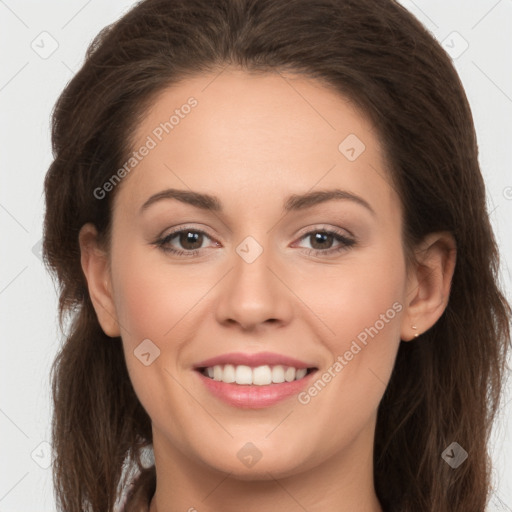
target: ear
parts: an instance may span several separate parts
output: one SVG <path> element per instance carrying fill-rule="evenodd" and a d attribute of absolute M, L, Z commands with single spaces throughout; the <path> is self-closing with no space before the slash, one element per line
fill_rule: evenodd
<path fill-rule="evenodd" d="M 81 265 L 87 281 L 89 293 L 99 322 L 105 334 L 111 337 L 116 337 L 120 336 L 120 331 L 112 292 L 111 279 L 108 255 L 104 250 L 99 247 L 97 230 L 91 222 L 83 225 L 79 233 L 79 240 L 81 255 Z"/>
<path fill-rule="evenodd" d="M 444 311 L 448 303 L 450 289 L 456 261 L 456 243 L 451 233 L 447 232 L 440 232 L 427 235 L 415 250 L 416 261 L 408 271 L 408 282 L 406 291 L 405 310 L 402 320 L 401 331 L 401 340 L 408 341 L 415 338 L 415 334 L 421 335 L 436 323 Z"/>

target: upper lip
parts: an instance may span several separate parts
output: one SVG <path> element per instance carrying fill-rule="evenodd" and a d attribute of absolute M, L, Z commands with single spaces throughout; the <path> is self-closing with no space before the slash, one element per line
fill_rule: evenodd
<path fill-rule="evenodd" d="M 201 361 L 194 365 L 196 369 L 229 364 L 236 365 L 245 365 L 251 367 L 256 367 L 265 365 L 269 365 L 273 366 L 277 365 L 290 366 L 297 369 L 306 368 L 315 368 L 314 364 L 301 361 L 295 358 L 275 353 L 267 352 L 262 352 L 250 354 L 237 352 L 239 353 L 230 353 L 221 355 Z"/>

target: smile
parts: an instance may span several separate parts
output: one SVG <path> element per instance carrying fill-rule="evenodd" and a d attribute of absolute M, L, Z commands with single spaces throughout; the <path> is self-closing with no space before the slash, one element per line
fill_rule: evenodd
<path fill-rule="evenodd" d="M 296 368 L 291 366 L 275 365 L 263 365 L 252 368 L 246 365 L 237 365 L 227 364 L 225 365 L 217 365 L 199 369 L 203 375 L 216 381 L 223 382 L 228 384 L 235 383 L 239 385 L 252 385 L 261 386 L 273 384 L 280 384 L 286 382 L 291 382 L 302 379 L 315 368 Z"/>
<path fill-rule="evenodd" d="M 293 367 L 273 366 L 265 365 L 253 368 L 243 365 L 216 365 L 212 367 L 199 368 L 192 373 L 198 376 L 210 396 L 218 399 L 232 407 L 243 409 L 255 409 L 268 408 L 297 395 L 310 385 L 313 377 L 318 370 L 315 368 L 297 369 Z M 224 379 L 232 381 L 226 383 Z M 235 381 L 231 380 L 234 375 Z"/>

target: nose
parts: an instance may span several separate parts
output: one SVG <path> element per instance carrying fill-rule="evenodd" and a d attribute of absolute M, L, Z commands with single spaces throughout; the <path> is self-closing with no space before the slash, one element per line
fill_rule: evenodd
<path fill-rule="evenodd" d="M 243 252 L 233 254 L 232 261 L 233 265 L 219 285 L 216 307 L 216 316 L 218 322 L 228 327 L 236 325 L 245 330 L 261 329 L 265 325 L 283 326 L 290 322 L 293 311 L 293 294 L 285 284 L 287 280 L 282 267 L 278 265 L 270 250 L 265 248 L 252 262 L 250 258 L 245 258 Z"/>

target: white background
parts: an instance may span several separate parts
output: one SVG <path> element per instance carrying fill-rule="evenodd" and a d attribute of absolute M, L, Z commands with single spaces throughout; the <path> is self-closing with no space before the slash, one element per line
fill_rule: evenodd
<path fill-rule="evenodd" d="M 50 460 L 50 416 L 51 412 L 49 378 L 50 367 L 61 341 L 57 323 L 57 296 L 52 282 L 37 254 L 42 232 L 44 202 L 42 190 L 43 180 L 51 160 L 49 123 L 51 110 L 59 94 L 83 62 L 86 47 L 101 28 L 117 19 L 135 3 L 128 0 L 102 2 L 98 0 L 46 1 L 0 0 L 0 46 L 2 50 L 0 72 L 0 171 L 1 175 L 0 198 L 0 326 L 1 330 L 0 383 L 0 512 L 55 511 L 51 473 Z M 466 90 L 474 115 L 479 143 L 481 168 L 486 182 L 490 216 L 502 252 L 502 281 L 510 301 L 512 248 L 511 226 L 512 212 L 512 139 L 512 0 L 447 1 L 443 0 L 400 0 L 440 42 L 448 41 L 454 62 Z M 510 380 L 493 436 L 494 492 L 489 511 L 512 511 L 512 399 Z M 53 54 L 41 57 L 31 46 L 39 45 L 39 53 L 53 49 L 51 44 L 59 44 Z"/>

